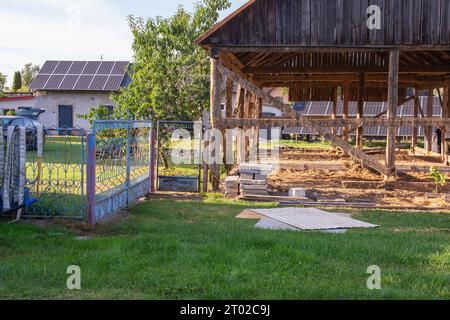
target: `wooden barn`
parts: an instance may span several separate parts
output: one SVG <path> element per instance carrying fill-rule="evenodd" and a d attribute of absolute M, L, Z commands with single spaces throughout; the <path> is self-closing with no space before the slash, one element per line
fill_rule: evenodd
<path fill-rule="evenodd" d="M 397 128 L 409 125 L 413 131 L 413 145 L 417 144 L 417 134 L 419 126 L 425 129 L 427 139 L 431 139 L 432 127 L 440 127 L 444 135 L 449 124 L 450 52 L 450 1 L 446 0 L 251 0 L 201 36 L 196 42 L 211 54 L 211 113 L 212 125 L 218 129 L 279 126 L 286 127 L 309 127 L 362 163 L 388 177 L 396 175 L 395 153 Z M 264 87 L 289 87 L 290 101 L 332 101 L 333 110 L 328 118 L 314 119 L 299 116 L 290 105 L 286 105 L 265 93 Z M 384 126 L 387 132 L 386 162 L 382 164 L 363 152 L 363 129 L 365 127 Z M 234 117 L 230 109 L 223 118 L 220 108 L 221 80 L 226 79 L 226 91 L 232 90 L 234 83 L 239 86 L 236 104 L 238 110 Z M 433 117 L 432 111 L 424 113 L 420 106 L 418 91 L 428 90 L 431 105 L 434 92 L 439 92 L 442 117 Z M 379 115 L 364 115 L 364 102 L 387 101 L 386 111 Z M 261 115 L 261 104 L 272 104 L 284 112 L 284 118 L 264 119 Z M 413 117 L 397 117 L 398 107 L 408 101 L 414 101 Z M 356 118 L 349 118 L 349 105 L 352 101 L 357 103 Z M 349 132 L 356 132 L 356 147 L 348 142 Z M 344 100 L 342 113 L 338 116 L 337 106 L 339 98 Z M 227 101 L 226 108 L 231 108 L 233 101 Z"/>

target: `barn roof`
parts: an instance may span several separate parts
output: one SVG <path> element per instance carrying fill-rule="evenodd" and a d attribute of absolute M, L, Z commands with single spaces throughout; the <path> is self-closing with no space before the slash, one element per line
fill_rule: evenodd
<path fill-rule="evenodd" d="M 358 46 L 437 45 L 450 45 L 450 4 L 448 0 L 271 0 L 251 0 L 216 25 L 200 37 L 197 42 L 205 47 L 256 46 L 343 46 L 354 47 Z M 374 11 L 368 8 L 372 5 L 377 5 L 381 10 L 380 29 L 368 29 L 367 24 L 368 19 Z"/>
<path fill-rule="evenodd" d="M 348 83 L 356 89 L 358 81 L 358 74 L 365 72 L 366 93 L 370 101 L 384 101 L 387 95 L 387 77 L 389 65 L 389 51 L 396 48 L 400 50 L 399 77 L 399 85 L 401 93 L 409 87 L 425 89 L 433 86 L 439 87 L 450 78 L 450 1 L 446 0 L 252 0 L 217 24 L 199 38 L 196 42 L 209 51 L 212 57 L 220 57 L 222 65 L 260 87 L 289 87 L 292 92 L 302 90 L 309 91 L 304 95 L 312 96 L 316 88 L 323 93 L 316 93 L 315 100 L 328 100 L 327 88 L 333 88 Z M 366 24 L 369 17 L 368 8 L 374 4 L 379 5 L 381 29 L 369 29 Z"/>

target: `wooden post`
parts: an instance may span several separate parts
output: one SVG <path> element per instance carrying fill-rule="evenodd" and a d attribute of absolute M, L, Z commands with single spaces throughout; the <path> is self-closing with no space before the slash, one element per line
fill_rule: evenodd
<path fill-rule="evenodd" d="M 349 105 L 350 91 L 349 84 L 347 81 L 344 85 L 344 89 L 343 98 L 344 98 L 343 111 L 342 116 L 344 120 L 347 120 L 348 119 L 349 111 Z M 349 137 L 349 128 L 348 126 L 344 126 L 343 131 L 343 139 L 344 141 L 348 141 Z"/>
<path fill-rule="evenodd" d="M 211 66 L 210 104 L 211 114 L 211 121 L 212 127 L 216 129 L 220 129 L 217 125 L 217 120 L 220 120 L 222 118 L 221 103 L 221 75 L 218 68 L 220 63 L 218 59 L 210 58 Z M 216 192 L 218 191 L 220 180 L 220 171 L 219 164 L 215 163 L 216 164 L 211 165 L 211 172 L 213 179 L 213 191 Z M 220 150 L 215 151 L 220 153 Z"/>
<path fill-rule="evenodd" d="M 449 93 L 449 89 L 448 82 L 446 82 L 443 88 L 443 92 L 442 113 L 442 118 L 446 119 L 449 118 L 449 98 L 450 100 Z M 441 160 L 446 163 L 448 162 L 447 159 L 448 150 L 446 140 L 447 131 L 447 127 L 443 126 L 441 129 Z"/>
<path fill-rule="evenodd" d="M 360 72 L 359 75 L 358 97 L 357 119 L 362 119 L 364 114 L 364 106 L 365 84 L 365 76 L 364 72 Z M 362 126 L 358 126 L 356 136 L 356 144 L 358 149 L 362 150 L 363 148 L 363 128 Z"/>
<path fill-rule="evenodd" d="M 247 90 L 245 95 L 244 108 L 244 118 L 249 120 L 250 116 L 251 104 L 252 94 L 251 92 Z M 247 132 L 250 128 L 247 126 L 243 128 L 244 130 L 243 138 L 244 152 L 244 162 L 248 160 L 249 152 L 249 146 L 250 142 L 248 137 Z"/>
<path fill-rule="evenodd" d="M 417 89 L 415 87 L 414 92 L 414 100 L 413 117 L 414 119 L 418 118 L 419 114 L 419 103 L 420 105 L 419 93 Z M 414 121 L 412 127 L 412 141 L 411 148 L 413 153 L 415 153 L 415 148 L 417 147 L 418 137 L 418 129 L 417 125 Z"/>
<path fill-rule="evenodd" d="M 435 89 L 431 88 L 428 91 L 427 110 L 427 118 L 432 118 L 433 116 L 433 98 L 434 100 L 433 94 L 434 90 Z M 428 152 L 432 152 L 432 145 L 433 127 L 431 126 L 427 126 L 425 132 L 425 136 L 427 147 L 426 147 Z"/>
<path fill-rule="evenodd" d="M 225 110 L 226 118 L 228 119 L 232 118 L 233 110 L 233 100 L 232 102 L 233 94 L 233 87 L 234 85 L 232 80 L 227 78 L 226 82 L 225 103 Z M 227 140 L 226 129 L 222 129 L 223 141 L 222 146 L 223 144 L 223 162 L 224 162 L 227 173 L 228 174 L 231 168 L 230 165 L 227 165 Z"/>
<path fill-rule="evenodd" d="M 236 101 L 236 105 L 237 111 L 236 118 L 239 119 L 243 119 L 244 117 L 244 107 L 245 91 L 243 87 L 239 85 L 237 90 Z M 238 165 L 239 164 L 243 162 L 242 143 L 242 133 L 243 127 L 239 127 L 237 128 L 236 137 L 236 158 L 235 156 Z"/>
<path fill-rule="evenodd" d="M 263 102 L 262 98 L 257 98 L 256 112 L 255 117 L 256 119 L 260 119 L 262 117 L 263 107 Z M 259 150 L 259 148 L 260 130 L 260 126 L 256 127 L 256 146 Z"/>
<path fill-rule="evenodd" d="M 333 89 L 332 96 L 332 113 L 331 117 L 333 121 L 334 120 L 337 119 L 337 115 L 338 99 L 338 87 L 336 87 Z M 334 137 L 337 133 L 337 128 L 335 127 L 334 126 L 331 130 L 331 133 Z M 335 144 L 334 146 L 333 144 L 332 149 L 335 150 L 336 148 Z"/>
<path fill-rule="evenodd" d="M 396 132 L 397 130 L 394 122 L 395 122 L 397 116 L 398 96 L 398 88 L 399 66 L 399 49 L 394 50 L 390 51 L 389 62 L 388 96 L 387 116 L 389 123 L 387 130 L 386 162 L 386 169 L 388 176 L 396 176 L 396 166 L 395 162 L 396 152 Z"/>

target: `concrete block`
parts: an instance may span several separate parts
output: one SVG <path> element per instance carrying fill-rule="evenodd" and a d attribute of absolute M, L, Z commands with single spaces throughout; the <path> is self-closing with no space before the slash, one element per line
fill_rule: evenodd
<path fill-rule="evenodd" d="M 301 188 L 291 188 L 289 191 L 289 197 L 296 198 L 302 198 L 306 197 L 306 193 L 305 189 Z"/>
<path fill-rule="evenodd" d="M 240 186 L 241 190 L 266 190 L 268 189 L 268 185 L 243 185 L 241 184 Z"/>
<path fill-rule="evenodd" d="M 252 173 L 240 173 L 240 178 L 243 179 L 254 180 L 254 174 Z"/>

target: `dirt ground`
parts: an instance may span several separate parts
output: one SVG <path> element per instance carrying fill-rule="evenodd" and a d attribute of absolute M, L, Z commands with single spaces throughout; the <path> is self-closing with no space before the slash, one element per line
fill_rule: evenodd
<path fill-rule="evenodd" d="M 328 201 L 344 200 L 348 202 L 361 202 L 374 203 L 378 206 L 433 208 L 450 208 L 450 205 L 445 202 L 444 193 L 450 193 L 449 185 L 440 189 L 440 195 L 433 195 L 434 183 L 428 176 L 429 167 L 438 167 L 443 171 L 448 169 L 439 159 L 427 156 L 412 155 L 405 151 L 398 154 L 397 159 L 397 164 L 400 172 L 397 180 L 386 182 L 383 176 L 368 169 L 364 169 L 353 161 L 346 155 L 339 154 L 335 151 L 323 150 L 306 150 L 289 148 L 281 152 L 278 170 L 269 177 L 269 186 L 273 195 L 285 195 L 290 188 L 297 187 L 306 188 L 307 196 L 313 200 Z M 356 182 L 377 182 L 372 184 L 365 184 L 344 188 L 343 182 Z M 383 163 L 385 155 L 381 153 L 373 155 Z"/>

